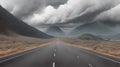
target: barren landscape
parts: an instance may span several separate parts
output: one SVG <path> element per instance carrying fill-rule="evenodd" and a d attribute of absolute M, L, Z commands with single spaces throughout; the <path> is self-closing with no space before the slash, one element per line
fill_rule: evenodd
<path fill-rule="evenodd" d="M 0 58 L 14 54 L 26 51 L 32 49 L 42 46 L 44 46 L 48 44 L 51 40 L 47 39 L 40 39 L 28 37 L 22 36 L 18 35 L 20 36 L 11 36 L 7 35 L 9 36 L 4 35 L 0 35 Z"/>
<path fill-rule="evenodd" d="M 77 47 L 83 48 L 89 50 L 100 53 L 111 56 L 115 57 L 120 58 L 120 42 L 118 41 L 112 41 L 98 40 L 83 40 L 75 38 L 66 38 L 68 39 L 63 39 L 64 42 L 69 44 L 70 45 Z"/>

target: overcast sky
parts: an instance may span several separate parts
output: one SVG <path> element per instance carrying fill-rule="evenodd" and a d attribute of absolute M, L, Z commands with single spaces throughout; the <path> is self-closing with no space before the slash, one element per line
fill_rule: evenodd
<path fill-rule="evenodd" d="M 0 4 L 10 12 L 14 15 L 20 19 L 21 19 L 27 23 L 34 26 L 34 25 L 47 24 L 65 23 L 69 23 L 76 24 L 74 23 L 81 24 L 95 22 L 102 22 L 106 24 L 107 25 L 115 25 L 120 23 L 120 0 L 88 0 L 0 0 Z"/>

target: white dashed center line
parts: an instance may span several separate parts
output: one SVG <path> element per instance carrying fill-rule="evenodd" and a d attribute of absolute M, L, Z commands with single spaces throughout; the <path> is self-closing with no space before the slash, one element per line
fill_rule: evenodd
<path fill-rule="evenodd" d="M 113 62 L 119 63 L 120 65 L 120 62 L 109 58 L 99 55 L 95 55 L 97 56 L 104 59 L 109 60 Z"/>
<path fill-rule="evenodd" d="M 87 64 L 91 67 L 93 67 L 93 65 L 91 64 Z"/>
<path fill-rule="evenodd" d="M 53 66 L 51 67 L 55 67 L 55 62 L 53 62 Z"/>
<path fill-rule="evenodd" d="M 55 52 L 54 54 L 54 58 L 56 56 Z"/>
<path fill-rule="evenodd" d="M 81 57 L 77 56 L 78 59 Z"/>
<path fill-rule="evenodd" d="M 57 51 L 55 48 L 55 53 Z"/>

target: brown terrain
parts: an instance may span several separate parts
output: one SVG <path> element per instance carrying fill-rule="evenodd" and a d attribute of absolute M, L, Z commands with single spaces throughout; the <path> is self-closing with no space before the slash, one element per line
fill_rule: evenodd
<path fill-rule="evenodd" d="M 42 32 L 35 28 L 27 24 L 21 20 L 17 18 L 13 15 L 10 13 L 5 9 L 1 6 L 0 7 L 0 58 L 10 55 L 26 51 L 27 50 L 28 50 L 42 46 L 50 42 L 52 40 L 47 39 L 49 38 L 53 38 L 52 36 L 48 35 L 47 34 Z"/>
<path fill-rule="evenodd" d="M 9 36 L 8 34 L 8 36 L 4 35 L 0 35 L 0 58 L 14 54 L 22 52 L 36 48 L 47 45 L 49 43 L 50 43 L 51 40 L 49 39 L 40 39 L 28 37 L 18 35 L 17 37 L 17 35 L 13 36 Z"/>
<path fill-rule="evenodd" d="M 84 40 L 76 38 L 65 38 L 67 39 L 62 39 L 64 43 L 67 43 L 69 45 L 82 48 L 96 52 L 111 56 L 115 57 L 120 58 L 120 42 L 118 41 L 112 41 L 98 40 Z"/>

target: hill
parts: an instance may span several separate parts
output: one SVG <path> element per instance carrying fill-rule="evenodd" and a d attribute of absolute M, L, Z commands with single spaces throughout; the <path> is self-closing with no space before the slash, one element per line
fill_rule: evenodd
<path fill-rule="evenodd" d="M 73 36 L 78 36 L 89 33 L 90 34 L 98 35 L 107 36 L 115 33 L 111 30 L 111 28 L 110 27 L 98 22 L 99 23 L 95 22 L 97 23 L 91 23 L 79 26 L 71 31 L 70 35 Z"/>
<path fill-rule="evenodd" d="M 0 7 L 0 33 L 3 34 L 9 34 L 9 31 L 13 32 L 17 34 L 31 37 L 42 38 L 50 38 L 53 36 L 50 36 L 40 31 L 35 28 L 34 28 L 31 26 L 25 23 L 14 16 L 6 10 L 1 6 Z"/>
<path fill-rule="evenodd" d="M 103 40 L 103 39 L 97 36 L 95 36 L 91 34 L 84 34 L 79 37 L 77 38 L 84 40 Z"/>

